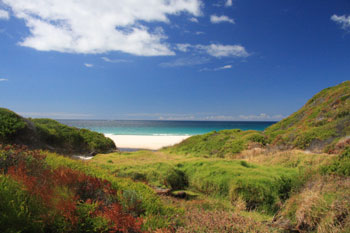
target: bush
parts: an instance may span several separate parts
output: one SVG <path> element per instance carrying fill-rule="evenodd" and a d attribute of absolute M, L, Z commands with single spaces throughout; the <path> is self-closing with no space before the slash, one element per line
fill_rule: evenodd
<path fill-rule="evenodd" d="M 27 123 L 20 116 L 9 110 L 2 108 L 0 108 L 0 142 L 7 142 L 11 140 L 20 130 L 24 129 L 27 125 Z"/>
<path fill-rule="evenodd" d="M 104 231 L 113 232 L 141 232 L 142 219 L 134 217 L 122 207 L 120 200 L 117 195 L 118 189 L 113 188 L 110 182 L 106 180 L 90 176 L 80 171 L 61 166 L 53 168 L 46 164 L 44 155 L 37 151 L 29 151 L 9 146 L 5 148 L 0 147 L 1 154 L 0 187 L 0 226 L 7 230 L 31 232 L 100 232 Z"/>
<path fill-rule="evenodd" d="M 114 143 L 111 139 L 107 138 L 102 134 L 85 129 L 80 129 L 64 125 L 56 121 L 49 119 L 32 119 L 36 127 L 40 137 L 43 142 L 51 147 L 57 148 L 58 151 L 62 151 L 66 153 L 90 153 L 88 152 L 102 153 L 109 152 L 116 149 L 116 147 Z"/>
<path fill-rule="evenodd" d="M 350 176 L 350 147 L 347 147 L 342 154 L 334 159 L 330 164 L 322 166 L 320 169 L 323 175 L 324 174 L 334 174 L 342 176 Z"/>
<path fill-rule="evenodd" d="M 176 169 L 170 169 L 165 179 L 167 185 L 171 187 L 172 190 L 178 190 L 185 189 L 188 185 L 188 179 L 186 175 L 183 171 Z"/>

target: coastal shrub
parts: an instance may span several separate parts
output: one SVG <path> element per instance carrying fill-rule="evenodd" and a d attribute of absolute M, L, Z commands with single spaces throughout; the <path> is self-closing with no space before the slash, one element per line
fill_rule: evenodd
<path fill-rule="evenodd" d="M 323 165 L 320 170 L 324 174 L 334 174 L 342 176 L 350 176 L 350 147 L 347 147 L 342 154 L 333 159 L 331 163 L 329 164 Z"/>
<path fill-rule="evenodd" d="M 135 182 L 130 179 L 120 178 L 123 177 L 131 177 L 122 169 L 117 169 L 110 170 L 109 167 L 117 165 L 114 163 L 113 165 L 109 164 L 105 169 L 104 166 L 97 167 L 92 164 L 67 158 L 68 157 L 59 156 L 53 153 L 46 153 L 45 162 L 53 168 L 57 168 L 62 166 L 83 172 L 88 175 L 107 180 L 107 181 L 111 183 L 111 187 L 116 190 L 120 190 L 123 191 L 116 194 L 119 201 L 123 206 L 123 209 L 130 211 L 130 214 L 142 217 L 144 220 L 142 227 L 144 229 L 154 230 L 160 228 L 165 228 L 174 223 L 174 216 L 182 214 L 178 209 L 163 204 L 155 192 L 150 187 L 143 183 Z M 127 169 L 134 169 L 140 173 L 143 172 L 136 167 L 130 166 Z M 140 205 L 135 207 L 135 203 Z M 125 195 L 127 199 L 123 199 Z M 123 173 L 119 178 L 120 173 Z M 128 174 L 133 174 L 132 172 Z"/>
<path fill-rule="evenodd" d="M 44 226 L 41 221 L 42 220 L 41 216 L 48 210 L 42 206 L 36 198 L 30 195 L 25 191 L 23 186 L 9 177 L 4 175 L 0 175 L 0 232 L 43 232 Z"/>
<path fill-rule="evenodd" d="M 165 178 L 166 184 L 170 186 L 172 190 L 178 190 L 185 189 L 188 185 L 188 179 L 186 175 L 183 171 L 176 169 L 170 169 Z"/>
<path fill-rule="evenodd" d="M 18 225 L 20 230 L 27 227 L 32 228 L 36 228 L 35 232 L 100 232 L 104 231 L 113 232 L 141 232 L 142 225 L 142 221 L 139 215 L 135 216 L 130 215 L 129 208 L 124 208 L 121 203 L 123 196 L 118 194 L 119 190 L 114 188 L 110 181 L 85 174 L 81 171 L 62 166 L 51 167 L 46 163 L 45 156 L 41 151 L 29 151 L 20 147 L 0 146 L 1 155 L 0 184 L 0 197 L 5 196 L 0 202 L 5 201 L 8 203 L 0 206 L 2 219 L 6 219 L 6 223 L 0 224 L 14 225 Z M 22 224 L 18 224 L 19 221 L 26 222 L 33 222 L 23 227 Z M 134 202 L 134 205 L 140 203 Z"/>
<path fill-rule="evenodd" d="M 107 138 L 102 134 L 85 129 L 80 129 L 64 125 L 54 120 L 48 119 L 32 119 L 36 127 L 40 137 L 46 144 L 58 150 L 61 150 L 67 153 L 86 153 L 91 152 L 100 153 L 109 152 L 116 149 L 114 142 L 111 139 Z"/>
<path fill-rule="evenodd" d="M 303 189 L 296 193 L 286 201 L 282 209 L 278 212 L 274 218 L 274 224 L 282 227 L 287 232 L 291 231 L 306 232 L 349 232 L 350 228 L 350 200 L 349 196 L 350 188 L 350 184 L 347 178 L 336 176 L 323 176 L 316 174 L 303 186 Z"/>
<path fill-rule="evenodd" d="M 24 129 L 27 125 L 27 123 L 20 116 L 13 112 L 9 110 L 4 108 L 0 108 L 0 142 L 7 142 L 11 140 L 20 130 Z"/>

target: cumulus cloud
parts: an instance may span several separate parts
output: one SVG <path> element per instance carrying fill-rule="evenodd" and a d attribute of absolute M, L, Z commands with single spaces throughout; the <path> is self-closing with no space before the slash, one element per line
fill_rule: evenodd
<path fill-rule="evenodd" d="M 113 63 L 121 63 L 130 62 L 129 60 L 121 59 L 111 59 L 107 57 L 102 57 L 100 58 L 106 62 Z"/>
<path fill-rule="evenodd" d="M 226 7 L 228 7 L 232 6 L 232 0 L 227 0 L 225 4 Z"/>
<path fill-rule="evenodd" d="M 211 23 L 217 24 L 220 23 L 226 22 L 230 23 L 235 24 L 235 23 L 234 19 L 229 18 L 229 17 L 224 15 L 220 16 L 215 15 L 211 15 L 210 18 Z"/>
<path fill-rule="evenodd" d="M 94 66 L 93 64 L 85 63 L 84 66 L 90 68 Z"/>
<path fill-rule="evenodd" d="M 8 12 L 4 10 L 0 9 L 0 19 L 8 20 L 10 17 Z"/>
<path fill-rule="evenodd" d="M 346 30 L 350 30 L 350 15 L 348 16 L 342 15 L 344 16 L 339 16 L 334 14 L 331 18 L 331 20 L 332 20 L 337 23 L 340 24 L 342 29 Z"/>
<path fill-rule="evenodd" d="M 218 58 L 225 57 L 247 57 L 250 55 L 249 54 L 243 46 L 239 45 L 229 45 L 215 44 L 212 44 L 208 45 L 197 45 L 196 47 L 206 52 L 210 55 Z"/>
<path fill-rule="evenodd" d="M 169 45 L 164 41 L 167 37 L 162 30 L 148 28 L 144 23 L 151 22 L 159 22 L 170 23 L 168 15 L 178 15 L 183 12 L 196 16 L 201 15 L 201 0 L 153 0 L 141 1 L 119 0 L 118 1 L 108 0 L 90 1 L 92 0 L 68 1 L 46 0 L 2 0 L 2 2 L 12 9 L 13 15 L 18 18 L 23 19 L 30 32 L 29 36 L 19 43 L 20 45 L 33 48 L 42 51 L 53 51 L 73 53 L 93 54 L 111 51 L 119 51 L 135 55 L 146 56 L 175 55 Z"/>
<path fill-rule="evenodd" d="M 8 79 L 0 78 L 0 82 L 8 81 Z"/>
<path fill-rule="evenodd" d="M 193 17 L 192 16 L 189 20 L 192 22 L 197 23 L 199 22 L 197 18 Z"/>

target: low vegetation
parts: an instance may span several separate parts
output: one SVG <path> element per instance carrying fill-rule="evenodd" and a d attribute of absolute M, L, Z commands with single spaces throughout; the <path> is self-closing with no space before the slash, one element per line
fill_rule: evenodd
<path fill-rule="evenodd" d="M 143 184 L 124 179 L 118 179 L 99 169 L 88 166 L 81 162 L 53 154 L 36 151 L 31 151 L 22 147 L 0 146 L 0 228 L 1 232 L 15 232 L 19 231 L 34 232 L 142 232 L 148 229 L 155 229 L 169 226 L 174 215 L 182 213 L 175 209 L 164 205 L 150 188 Z"/>
<path fill-rule="evenodd" d="M 5 144 L 14 144 L 25 145 L 33 149 L 44 149 L 65 154 L 79 154 L 102 153 L 110 152 L 117 149 L 114 142 L 110 139 L 99 133 L 84 129 L 80 129 L 64 125 L 54 120 L 48 119 L 26 119 L 7 109 L 0 108 L 0 143 Z"/>
<path fill-rule="evenodd" d="M 290 195 L 291 191 L 299 185 L 298 181 L 301 175 L 298 169 L 294 168 L 288 168 L 277 166 L 263 166 L 253 163 L 249 163 L 243 160 L 208 159 L 189 156 L 175 156 L 172 160 L 171 156 L 161 152 L 153 152 L 145 151 L 143 152 L 119 154 L 97 155 L 90 163 L 104 167 L 117 176 L 122 177 L 129 177 L 136 181 L 141 181 L 146 182 L 155 187 L 163 188 L 167 188 L 173 191 L 186 189 L 191 190 L 204 195 L 227 200 L 232 203 L 236 202 L 238 199 L 243 200 L 246 204 L 247 210 L 258 210 L 267 213 L 273 214 L 278 210 L 278 206 Z M 141 162 L 147 158 L 148 162 Z"/>
<path fill-rule="evenodd" d="M 297 148 L 318 151 L 323 151 L 333 153 L 337 153 L 343 149 L 345 145 L 338 145 L 346 142 L 347 137 L 350 133 L 350 81 L 346 81 L 334 87 L 327 88 L 323 90 L 310 99 L 300 110 L 283 120 L 271 126 L 264 131 L 274 145 L 278 145 L 285 148 Z"/>
<path fill-rule="evenodd" d="M 217 157 L 221 158 L 233 155 L 239 153 L 244 150 L 253 147 L 262 147 L 266 145 L 268 141 L 262 132 L 252 130 L 244 131 L 237 129 L 231 130 L 223 130 L 218 132 L 214 131 L 206 134 L 193 136 L 184 141 L 179 144 L 169 148 L 164 149 L 165 152 L 189 155 L 211 157 Z"/>
<path fill-rule="evenodd" d="M 0 108 L 0 141 L 5 142 L 10 142 L 16 138 L 22 129 L 23 130 L 27 125 L 27 124 L 24 120 L 24 119 L 8 109 Z"/>
<path fill-rule="evenodd" d="M 80 129 L 64 125 L 54 120 L 48 119 L 32 119 L 37 131 L 40 138 L 44 144 L 52 148 L 55 148 L 55 151 L 69 153 L 79 153 L 86 154 L 90 152 L 101 153 L 110 152 L 116 149 L 114 142 L 110 139 L 105 137 L 103 134 L 95 132 L 85 129 Z M 64 148 L 64 151 L 61 151 L 61 148 Z"/>
<path fill-rule="evenodd" d="M 261 132 L 257 131 L 225 130 L 191 137 L 179 144 L 156 152 L 146 151 L 100 154 L 87 162 L 78 161 L 46 151 L 34 151 L 18 146 L 0 146 L 0 232 L 7 232 L 350 232 L 350 81 L 317 93 L 300 111 Z M 49 119 L 25 119 L 6 109 L 0 109 L 0 142 L 7 144 L 26 144 L 33 148 L 42 148 L 68 154 L 80 152 L 105 152 L 115 149 L 114 144 L 100 134 L 66 126 Z"/>

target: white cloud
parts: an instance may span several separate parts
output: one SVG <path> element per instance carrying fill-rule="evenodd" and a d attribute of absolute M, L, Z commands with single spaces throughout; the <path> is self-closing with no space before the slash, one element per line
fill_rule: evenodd
<path fill-rule="evenodd" d="M 229 56 L 236 57 L 247 57 L 250 55 L 249 54 L 242 45 L 227 45 L 215 44 L 211 44 L 209 45 L 196 45 L 197 48 L 203 50 L 209 54 L 209 55 L 220 58 L 221 57 L 231 57 Z"/>
<path fill-rule="evenodd" d="M 203 53 L 203 52 L 215 57 L 219 58 L 224 57 L 247 57 L 250 55 L 243 46 L 239 45 L 224 45 L 220 44 L 200 45 L 202 44 L 194 45 L 189 44 L 185 43 L 187 44 L 176 44 L 176 49 L 183 52 L 187 52 L 191 49 L 194 51 L 198 52 Z"/>
<path fill-rule="evenodd" d="M 205 33 L 201 31 L 199 31 L 195 32 L 196 35 L 200 35 L 205 34 Z"/>
<path fill-rule="evenodd" d="M 344 16 L 339 16 L 334 14 L 331 18 L 331 20 L 332 20 L 337 23 L 341 25 L 342 29 L 346 30 L 350 30 L 350 15 L 348 16 L 342 15 Z"/>
<path fill-rule="evenodd" d="M 225 4 L 226 7 L 228 7 L 232 6 L 232 0 L 227 0 Z"/>
<path fill-rule="evenodd" d="M 219 70 L 230 69 L 232 68 L 232 65 L 227 65 L 220 67 L 215 69 L 215 70 Z"/>
<path fill-rule="evenodd" d="M 161 63 L 160 66 L 165 67 L 175 67 L 192 66 L 204 64 L 209 62 L 210 60 L 209 58 L 201 57 L 192 57 L 188 58 L 180 58 L 173 61 Z"/>
<path fill-rule="evenodd" d="M 199 70 L 200 72 L 207 71 L 218 71 L 227 69 L 231 69 L 232 67 L 232 65 L 225 65 L 225 66 L 214 68 L 215 69 L 209 68 L 203 68 Z"/>
<path fill-rule="evenodd" d="M 176 45 L 178 50 L 183 52 L 187 52 L 188 50 L 191 46 L 192 45 L 185 43 L 187 44 L 178 44 Z"/>
<path fill-rule="evenodd" d="M 7 81 L 8 81 L 8 79 L 0 78 L 0 82 Z"/>
<path fill-rule="evenodd" d="M 220 23 L 226 22 L 230 23 L 235 24 L 235 23 L 234 19 L 232 19 L 227 16 L 223 15 L 221 16 L 211 15 L 210 18 L 211 23 L 217 24 Z"/>
<path fill-rule="evenodd" d="M 0 9 L 0 21 L 1 19 L 8 20 L 10 18 L 9 13 L 7 11 Z"/>
<path fill-rule="evenodd" d="M 93 64 L 86 63 L 83 65 L 87 67 L 90 68 L 94 66 Z"/>
<path fill-rule="evenodd" d="M 197 23 L 199 22 L 197 18 L 193 17 L 192 16 L 189 20 L 192 22 Z"/>
<path fill-rule="evenodd" d="M 175 54 L 164 40 L 168 37 L 160 30 L 152 30 L 144 25 L 148 22 L 160 22 L 169 23 L 168 15 L 178 15 L 183 12 L 196 16 L 201 15 L 201 0 L 149 0 L 145 1 L 127 0 L 101 0 L 97 1 L 85 0 L 76 1 L 42 0 L 2 0 L 2 2 L 12 9 L 14 16 L 18 18 L 23 19 L 31 34 L 18 44 L 29 47 L 42 51 L 52 51 L 89 54 L 90 53 L 102 53 L 110 51 L 119 51 L 135 55 L 146 56 L 173 55 Z"/>
<path fill-rule="evenodd" d="M 102 57 L 100 58 L 106 62 L 113 63 L 121 63 L 130 62 L 129 60 L 121 59 L 111 59 L 107 57 Z"/>

